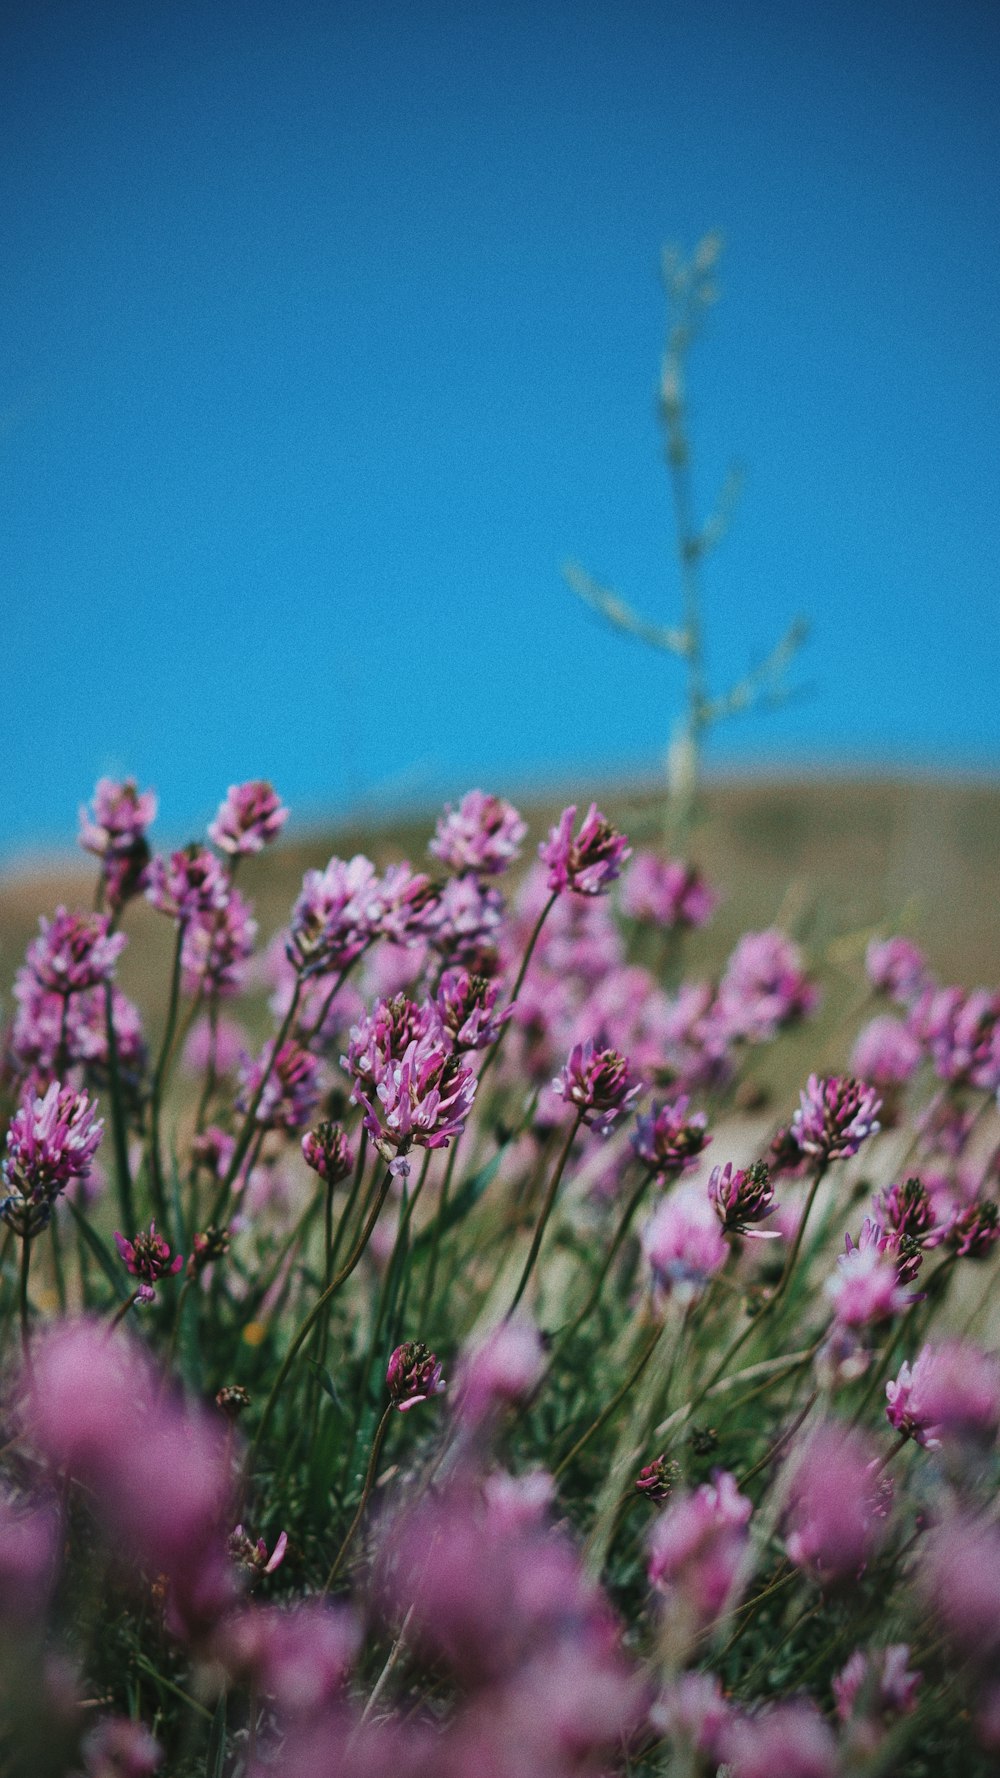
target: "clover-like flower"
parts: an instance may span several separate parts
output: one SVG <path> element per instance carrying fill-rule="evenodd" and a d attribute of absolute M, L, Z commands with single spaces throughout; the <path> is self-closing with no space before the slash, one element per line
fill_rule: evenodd
<path fill-rule="evenodd" d="M 552 1091 L 577 1107 L 582 1122 L 602 1134 L 607 1134 L 618 1119 L 628 1111 L 641 1090 L 641 1084 L 633 1083 L 628 1059 L 613 1049 L 597 1049 L 592 1041 L 575 1045 L 561 1073 L 552 1081 Z"/>
<path fill-rule="evenodd" d="M 354 1157 L 342 1125 L 325 1120 L 303 1136 L 301 1145 L 304 1158 L 311 1169 L 332 1186 L 350 1175 L 354 1166 Z"/>
<path fill-rule="evenodd" d="M 53 1080 L 40 1098 L 29 1091 L 12 1117 L 6 1138 L 6 1152 L 0 1173 L 7 1194 L 0 1203 L 0 1217 L 22 1237 L 32 1236 L 47 1225 L 56 1198 L 73 1179 L 87 1178 L 102 1135 L 103 1121 L 96 1117 L 97 1105 L 83 1093 Z"/>
<path fill-rule="evenodd" d="M 443 1393 L 446 1387 L 442 1374 L 442 1366 L 424 1342 L 407 1341 L 396 1348 L 390 1356 L 386 1376 L 386 1382 L 392 1403 L 400 1412 L 404 1412 L 433 1396 Z"/>
<path fill-rule="evenodd" d="M 694 1165 L 699 1155 L 712 1140 L 706 1133 L 707 1116 L 704 1112 L 689 1113 L 689 1096 L 683 1095 L 675 1100 L 638 1117 L 632 1137 L 632 1146 L 637 1156 L 662 1180 L 677 1178 Z"/>
<path fill-rule="evenodd" d="M 548 886 L 551 891 L 560 892 L 567 889 L 577 894 L 591 896 L 606 893 L 621 872 L 622 865 L 631 853 L 626 837 L 616 831 L 593 802 L 575 837 L 573 827 L 577 811 L 576 804 L 567 807 L 545 841 L 539 845 L 539 855 L 548 868 Z"/>
<path fill-rule="evenodd" d="M 881 1104 L 878 1094 L 867 1084 L 848 1077 L 820 1077 L 812 1074 L 800 1096 L 800 1107 L 793 1114 L 791 1130 L 801 1152 L 824 1162 L 854 1156 L 864 1141 L 881 1128 L 877 1116 Z"/>
<path fill-rule="evenodd" d="M 218 912 L 224 908 L 231 893 L 230 880 L 223 864 L 208 848 L 193 844 L 166 857 L 156 856 L 149 865 L 146 874 L 146 897 L 153 907 L 179 921 L 188 921 L 198 915 Z"/>
<path fill-rule="evenodd" d="M 135 1294 L 138 1302 L 149 1303 L 155 1300 L 155 1284 L 160 1278 L 176 1275 L 183 1265 L 183 1256 L 179 1253 L 171 1258 L 170 1246 L 163 1237 L 157 1234 L 155 1221 L 150 1224 L 149 1230 L 138 1232 L 130 1242 L 120 1232 L 115 1231 L 114 1238 L 119 1253 L 129 1272 L 141 1280 Z"/>
<path fill-rule="evenodd" d="M 288 818 L 289 810 L 283 805 L 270 783 L 263 780 L 254 780 L 231 786 L 208 830 L 209 837 L 218 848 L 231 856 L 254 854 L 277 838 Z"/>
<path fill-rule="evenodd" d="M 758 1239 L 777 1238 L 778 1232 L 748 1226 L 768 1218 L 775 1209 L 774 1194 L 767 1162 L 758 1161 L 745 1168 L 733 1168 L 732 1163 L 713 1168 L 708 1181 L 708 1196 L 724 1232 Z"/>
<path fill-rule="evenodd" d="M 718 894 L 707 882 L 697 867 L 679 860 L 664 858 L 653 852 L 644 851 L 636 854 L 622 883 L 621 909 L 629 918 L 657 925 L 667 931 L 701 927 L 709 921 L 718 903 Z"/>
<path fill-rule="evenodd" d="M 127 942 L 125 934 L 110 932 L 108 916 L 70 913 L 61 905 L 52 920 L 39 917 L 40 935 L 29 945 L 26 955 L 26 966 L 34 980 L 44 991 L 64 997 L 84 991 L 112 980 L 116 963 Z"/>
<path fill-rule="evenodd" d="M 502 798 L 473 789 L 464 795 L 456 809 L 449 802 L 437 823 L 434 837 L 429 844 L 429 852 L 457 874 L 468 872 L 478 875 L 499 874 L 515 861 L 527 832 L 527 825 L 514 807 Z"/>

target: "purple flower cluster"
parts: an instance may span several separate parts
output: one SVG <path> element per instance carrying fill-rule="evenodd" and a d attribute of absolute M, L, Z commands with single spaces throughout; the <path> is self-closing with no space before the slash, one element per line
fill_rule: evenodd
<path fill-rule="evenodd" d="M 706 881 L 696 866 L 643 850 L 636 854 L 623 880 L 621 895 L 621 909 L 631 919 L 650 923 L 668 931 L 705 926 L 711 918 L 718 904 L 718 894 Z"/>
<path fill-rule="evenodd" d="M 473 789 L 463 797 L 457 808 L 447 804 L 429 846 L 430 853 L 455 874 L 493 875 L 504 872 L 517 858 L 527 833 L 527 825 L 514 807 L 503 799 Z"/>
<path fill-rule="evenodd" d="M 0 1205 L 0 1217 L 22 1237 L 30 1237 L 48 1223 L 56 1198 L 74 1180 L 87 1178 L 101 1139 L 104 1123 L 96 1117 L 96 1106 L 85 1094 L 53 1081 L 40 1098 L 28 1092 L 12 1117 L 7 1134 L 5 1154 L 0 1171 L 6 1195 Z"/>
<path fill-rule="evenodd" d="M 52 921 L 40 917 L 40 936 L 29 945 L 26 955 L 26 967 L 39 987 L 48 993 L 68 997 L 112 980 L 117 962 L 127 942 L 125 934 L 111 932 L 107 916 L 70 913 L 60 905 Z"/>
<path fill-rule="evenodd" d="M 705 1112 L 688 1113 L 689 1097 L 683 1094 L 676 1100 L 638 1118 L 632 1140 L 632 1145 L 637 1156 L 661 1181 L 677 1178 L 694 1165 L 698 1157 L 712 1139 L 706 1133 L 707 1118 Z"/>
<path fill-rule="evenodd" d="M 545 841 L 539 845 L 539 856 L 548 868 L 547 884 L 550 890 L 557 893 L 567 890 L 579 895 L 592 896 L 605 893 L 621 873 L 621 869 L 631 850 L 624 836 L 617 832 L 592 803 L 576 835 L 573 830 L 577 809 L 575 804 L 567 807 Z"/>
<path fill-rule="evenodd" d="M 207 832 L 212 843 L 231 857 L 257 853 L 277 838 L 288 818 L 289 810 L 282 805 L 270 782 L 254 780 L 230 787 Z"/>
<path fill-rule="evenodd" d="M 146 834 L 157 813 L 157 798 L 153 791 L 140 792 L 134 779 L 119 781 L 103 778 L 98 781 L 90 807 L 81 806 L 79 842 L 83 848 L 100 859 L 102 888 L 110 906 L 116 910 L 141 890 L 150 854 Z"/>
<path fill-rule="evenodd" d="M 864 1141 L 881 1128 L 877 1118 L 881 1103 L 874 1089 L 862 1082 L 849 1078 L 810 1075 L 806 1087 L 800 1094 L 800 1106 L 793 1114 L 791 1130 L 801 1152 L 823 1162 L 854 1156 Z"/>
<path fill-rule="evenodd" d="M 574 1047 L 561 1073 L 551 1084 L 554 1093 L 576 1107 L 582 1122 L 603 1135 L 608 1134 L 620 1117 L 628 1111 L 641 1090 L 641 1085 L 633 1083 L 628 1059 L 612 1049 L 597 1049 L 590 1040 Z"/>

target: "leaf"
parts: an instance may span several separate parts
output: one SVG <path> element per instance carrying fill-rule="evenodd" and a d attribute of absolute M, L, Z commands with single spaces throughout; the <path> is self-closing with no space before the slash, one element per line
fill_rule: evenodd
<path fill-rule="evenodd" d="M 482 1197 L 497 1174 L 503 1155 L 508 1144 L 504 1142 L 488 1162 L 467 1180 L 446 1206 L 440 1221 L 441 1234 L 445 1232 L 463 1219 Z M 433 1219 L 412 1241 L 412 1251 L 417 1252 L 428 1246 L 433 1238 L 434 1224 Z"/>
<path fill-rule="evenodd" d="M 227 1699 L 224 1691 L 220 1698 L 213 1717 L 209 1737 L 206 1764 L 206 1778 L 222 1778 L 225 1753 L 226 1735 L 226 1711 Z"/>
<path fill-rule="evenodd" d="M 64 1201 L 68 1206 L 86 1242 L 116 1294 L 121 1295 L 123 1287 L 121 1262 L 114 1258 L 106 1244 L 93 1228 L 85 1215 L 70 1197 L 65 1197 Z"/>
<path fill-rule="evenodd" d="M 312 1367 L 320 1386 L 342 1415 L 346 1416 L 347 1411 L 340 1398 L 329 1369 L 322 1365 L 317 1360 L 307 1356 L 306 1362 Z"/>

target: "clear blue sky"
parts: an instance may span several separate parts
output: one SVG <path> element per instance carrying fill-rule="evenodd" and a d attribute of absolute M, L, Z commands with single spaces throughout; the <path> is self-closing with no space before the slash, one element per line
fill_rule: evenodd
<path fill-rule="evenodd" d="M 712 666 L 719 680 L 740 670 L 800 610 L 814 625 L 801 670 L 812 697 L 719 737 L 716 762 L 832 760 L 989 768 L 1000 762 L 999 16 L 995 5 L 929 0 L 688 0 L 526 0 L 464 5 L 401 0 L 8 0 L 0 25 L 2 261 L 0 265 L 0 565 L 6 657 L 0 851 L 71 836 L 76 806 L 100 772 L 133 773 L 158 787 L 166 831 L 195 830 L 233 779 L 267 774 L 303 816 L 396 797 L 515 786 L 540 773 L 586 788 L 593 771 L 656 762 L 677 705 L 677 669 L 606 631 L 563 588 L 558 565 L 571 555 L 664 621 L 675 617 L 677 592 L 653 404 L 662 336 L 659 244 L 723 231 L 722 298 L 692 364 L 698 490 L 706 504 L 731 457 L 748 471 L 742 505 L 707 580 Z"/>

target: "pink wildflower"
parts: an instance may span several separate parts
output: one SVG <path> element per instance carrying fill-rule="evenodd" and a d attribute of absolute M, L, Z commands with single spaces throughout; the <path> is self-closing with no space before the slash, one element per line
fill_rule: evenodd
<path fill-rule="evenodd" d="M 947 1437 L 986 1440 L 992 1439 L 1000 1422 L 1000 1363 L 995 1356 L 958 1340 L 949 1340 L 938 1346 L 924 1345 L 912 1367 L 904 1361 L 897 1378 L 886 1383 L 887 1418 L 896 1431 L 906 1433 L 918 1443 L 933 1450 Z"/>
<path fill-rule="evenodd" d="M 896 1003 L 905 1006 L 910 1006 L 929 985 L 930 979 L 924 954 L 918 947 L 904 937 L 898 936 L 884 941 L 873 940 L 868 946 L 865 966 L 868 979 L 874 989 L 885 994 Z"/>
<path fill-rule="evenodd" d="M 305 976 L 341 971 L 361 954 L 374 936 L 382 910 L 374 864 L 360 854 L 348 862 L 332 857 L 323 871 L 311 870 L 304 874 L 302 889 L 293 909 L 286 954 L 296 970 Z"/>
<path fill-rule="evenodd" d="M 102 1717 L 83 1738 L 81 1750 L 86 1778 L 150 1778 L 160 1767 L 164 1756 L 162 1748 L 148 1729 L 139 1721 L 122 1717 Z"/>
<path fill-rule="evenodd" d="M 866 1719 L 883 1733 L 891 1721 L 913 1711 L 916 1707 L 921 1675 L 908 1669 L 909 1645 L 901 1643 L 870 1651 L 856 1650 L 832 1683 L 838 1718 L 843 1722 L 856 1718 Z M 872 1744 L 868 1751 L 875 1752 Z"/>
<path fill-rule="evenodd" d="M 523 1316 L 516 1316 L 502 1322 L 463 1358 L 457 1395 L 459 1412 L 462 1418 L 476 1426 L 505 1406 L 513 1405 L 527 1397 L 540 1379 L 545 1365 L 544 1349 L 536 1326 Z"/>
<path fill-rule="evenodd" d="M 731 1163 L 713 1169 L 708 1180 L 708 1197 L 724 1231 L 758 1239 L 778 1238 L 779 1231 L 768 1231 L 747 1226 L 767 1219 L 775 1209 L 774 1194 L 767 1162 L 759 1161 L 746 1168 L 734 1169 Z"/>
<path fill-rule="evenodd" d="M 101 859 L 103 885 L 110 905 L 117 910 L 143 887 L 145 870 L 150 854 L 145 832 L 156 815 L 157 799 L 152 791 L 139 793 L 135 779 L 118 782 L 103 777 L 97 784 L 90 810 L 81 806 L 79 840 L 82 847 Z"/>
<path fill-rule="evenodd" d="M 592 1041 L 574 1047 L 560 1074 L 552 1083 L 552 1091 L 567 1102 L 576 1106 L 584 1124 L 606 1136 L 618 1119 L 628 1111 L 641 1090 L 641 1084 L 633 1084 L 628 1059 L 612 1049 L 596 1050 Z"/>
<path fill-rule="evenodd" d="M 648 1572 L 650 1583 L 669 1598 L 671 1612 L 682 1615 L 688 1635 L 696 1634 L 734 1604 L 748 1543 L 747 1527 L 752 1511 L 751 1501 L 739 1493 L 734 1476 L 720 1469 L 711 1483 L 700 1486 L 695 1492 L 675 1497 L 655 1523 L 650 1536 Z"/>
<path fill-rule="evenodd" d="M 281 1129 L 293 1134 L 307 1123 L 315 1111 L 320 1099 L 320 1060 L 293 1040 L 287 1040 L 274 1056 L 273 1041 L 266 1044 L 258 1059 L 245 1058 L 240 1071 L 241 1086 L 237 1104 L 241 1111 L 248 1112 L 256 1096 L 262 1079 L 266 1076 L 266 1083 L 255 1114 L 257 1124 L 263 1128 Z"/>
<path fill-rule="evenodd" d="M 492 974 L 496 966 L 496 948 L 500 933 L 504 910 L 503 898 L 495 888 L 484 883 L 473 873 L 447 879 L 441 890 L 430 934 L 430 941 L 436 951 L 452 965 L 462 965 L 479 974 Z"/>
<path fill-rule="evenodd" d="M 173 852 L 168 858 L 157 856 L 151 861 L 146 874 L 146 897 L 153 907 L 177 920 L 186 922 L 198 915 L 216 913 L 224 908 L 231 893 L 230 881 L 224 866 L 207 848 L 192 844 L 184 849 Z"/>
<path fill-rule="evenodd" d="M 873 1471 L 874 1455 L 868 1440 L 846 1426 L 830 1421 L 819 1426 L 796 1455 L 789 1459 L 787 1552 L 793 1564 L 810 1572 L 824 1585 L 855 1577 L 872 1555 L 880 1532 Z"/>
<path fill-rule="evenodd" d="M 56 1197 L 72 1180 L 86 1178 L 101 1140 L 103 1121 L 96 1118 L 96 1104 L 88 1100 L 87 1095 L 53 1081 L 41 1098 L 28 1092 L 15 1112 L 7 1132 L 6 1151 L 0 1174 L 8 1195 L 0 1203 L 0 1217 L 23 1236 L 31 1236 L 48 1223 Z"/>
<path fill-rule="evenodd" d="M 837 1271 L 827 1279 L 824 1289 L 833 1303 L 836 1319 L 843 1326 L 855 1328 L 876 1325 L 891 1318 L 910 1305 L 914 1298 L 903 1286 L 919 1263 L 919 1249 L 901 1256 L 899 1236 L 866 1217 L 857 1244 L 847 1235 L 845 1253 L 837 1258 Z"/>
<path fill-rule="evenodd" d="M 480 875 L 500 874 L 516 859 L 527 832 L 527 826 L 516 809 L 502 798 L 474 790 L 465 794 L 456 810 L 449 802 L 438 820 L 434 836 L 429 845 L 429 851 L 456 875 L 468 872 Z"/>
<path fill-rule="evenodd" d="M 637 1118 L 631 1144 L 637 1156 L 663 1181 L 679 1177 L 696 1163 L 698 1156 L 712 1140 L 706 1133 L 707 1116 L 704 1112 L 688 1113 L 689 1097 L 683 1094 L 676 1100 Z"/>
<path fill-rule="evenodd" d="M 137 1300 L 144 1303 L 155 1301 L 154 1284 L 163 1277 L 176 1275 L 183 1265 L 183 1256 L 178 1254 L 171 1260 L 169 1245 L 162 1236 L 157 1235 L 155 1221 L 150 1224 L 149 1232 L 140 1232 L 130 1242 L 116 1230 L 114 1237 L 120 1255 L 130 1273 L 142 1280 L 136 1292 Z"/>
<path fill-rule="evenodd" d="M 733 1778 L 796 1778 L 837 1778 L 840 1769 L 835 1736 L 815 1705 L 805 1700 L 776 1704 L 756 1714 L 735 1717 L 723 1738 L 723 1753 Z"/>
<path fill-rule="evenodd" d="M 208 830 L 209 839 L 221 850 L 232 857 L 257 853 L 278 837 L 290 813 L 282 804 L 270 783 L 260 779 L 229 787 L 227 794 Z"/>
<path fill-rule="evenodd" d="M 697 867 L 647 851 L 636 854 L 623 880 L 621 896 L 621 909 L 629 918 L 657 925 L 669 932 L 679 928 L 698 928 L 708 923 L 718 903 L 718 894 L 708 884 Z"/>
<path fill-rule="evenodd" d="M 851 1055 L 851 1068 L 854 1075 L 868 1081 L 882 1092 L 902 1086 L 912 1078 L 921 1060 L 920 1044 L 903 1020 L 883 1015 L 871 1021 L 860 1033 Z"/>
<path fill-rule="evenodd" d="M 255 1542 L 246 1532 L 242 1524 L 238 1524 L 231 1533 L 228 1542 L 229 1555 L 235 1564 L 252 1580 L 275 1572 L 284 1560 L 288 1541 L 287 1533 L 282 1531 L 276 1540 L 273 1551 L 269 1554 L 264 1538 L 258 1538 Z"/>
<path fill-rule="evenodd" d="M 847 1158 L 857 1153 L 862 1143 L 881 1128 L 876 1118 L 881 1103 L 874 1089 L 862 1082 L 843 1077 L 821 1078 L 810 1074 L 806 1088 L 800 1094 L 800 1107 L 793 1115 L 791 1129 L 801 1151 L 823 1161 Z"/>
<path fill-rule="evenodd" d="M 622 865 L 631 854 L 626 838 L 615 830 L 592 803 L 577 835 L 572 834 L 577 810 L 575 804 L 566 808 L 546 841 L 539 845 L 539 855 L 548 868 L 548 886 L 551 891 L 560 892 L 567 889 L 577 894 L 591 896 L 605 893 L 620 873 Z"/>
<path fill-rule="evenodd" d="M 510 1006 L 499 1012 L 495 1011 L 499 990 L 499 984 L 460 968 L 444 971 L 435 998 L 435 1003 L 443 1029 L 447 1031 L 457 1051 L 484 1049 L 495 1042 L 511 1012 Z"/>
<path fill-rule="evenodd" d="M 936 1526 L 923 1544 L 918 1579 L 951 1641 L 975 1664 L 995 1673 L 1000 1647 L 1000 1528 L 993 1522 L 955 1515 Z"/>
<path fill-rule="evenodd" d="M 193 995 L 202 987 L 214 995 L 230 996 L 239 992 L 243 985 L 245 964 L 252 954 L 258 928 L 250 905 L 237 889 L 232 889 L 223 908 L 191 916 L 186 926 L 182 947 L 183 986 L 186 993 Z"/>
<path fill-rule="evenodd" d="M 693 1183 L 683 1182 L 664 1199 L 643 1231 L 642 1247 L 658 1288 L 666 1294 L 676 1293 L 683 1297 L 697 1295 L 712 1276 L 725 1265 L 729 1251 L 713 1208 L 703 1188 Z"/>
<path fill-rule="evenodd" d="M 386 1382 L 393 1405 L 403 1412 L 445 1391 L 446 1386 L 442 1374 L 442 1366 L 435 1356 L 423 1342 L 408 1340 L 394 1350 L 389 1360 L 386 1377 Z"/>
<path fill-rule="evenodd" d="M 28 946 L 25 963 L 41 989 L 60 996 L 72 995 L 112 980 L 117 962 L 127 942 L 125 933 L 110 933 L 108 916 L 70 913 L 61 905 L 52 920 L 39 917 L 40 935 Z"/>
<path fill-rule="evenodd" d="M 709 1672 L 684 1672 L 671 1683 L 650 1710 L 650 1721 L 655 1729 L 676 1744 L 718 1765 L 725 1735 L 731 1719 L 731 1708 L 723 1696 L 719 1679 Z"/>
<path fill-rule="evenodd" d="M 235 1681 L 252 1681 L 260 1692 L 274 1698 L 280 1710 L 295 1718 L 312 1717 L 337 1699 L 360 1643 L 360 1630 L 354 1615 L 341 1607 L 331 1607 L 315 1597 L 291 1608 L 246 1605 L 229 1614 L 219 1627 L 211 1651 Z"/>
<path fill-rule="evenodd" d="M 413 1144 L 430 1148 L 446 1147 L 462 1131 L 476 1094 L 477 1080 L 471 1069 L 447 1049 L 436 1034 L 432 1032 L 408 1043 L 400 1057 L 375 1054 L 374 1093 L 362 1074 L 356 1073 L 352 1097 L 365 1108 L 365 1126 L 395 1173 L 409 1172 L 405 1154 Z"/>
<path fill-rule="evenodd" d="M 354 1157 L 343 1128 L 341 1124 L 325 1121 L 303 1136 L 301 1145 L 304 1158 L 311 1169 L 332 1186 L 349 1176 L 354 1168 Z"/>
<path fill-rule="evenodd" d="M 732 1037 L 759 1043 L 773 1038 L 780 1029 L 812 1012 L 818 1003 L 818 990 L 805 973 L 800 948 L 776 929 L 743 935 L 729 960 L 719 986 L 717 1014 Z"/>

